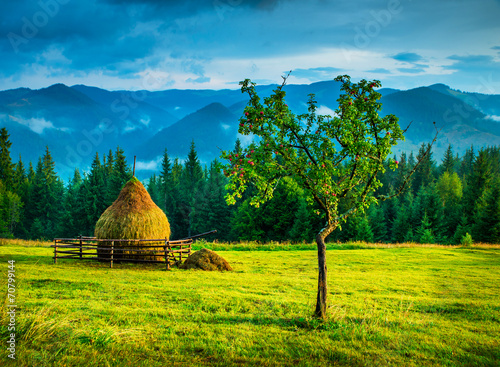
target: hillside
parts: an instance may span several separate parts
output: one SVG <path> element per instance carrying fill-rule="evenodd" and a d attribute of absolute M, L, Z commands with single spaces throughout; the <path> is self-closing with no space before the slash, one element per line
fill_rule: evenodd
<path fill-rule="evenodd" d="M 169 90 L 153 92 L 143 91 L 111 91 L 83 85 L 68 86 L 57 84 L 46 88 L 35 90 L 20 88 L 0 92 L 0 124 L 9 130 L 13 144 L 11 152 L 14 159 L 21 155 L 24 162 L 36 161 L 47 144 L 56 162 L 58 172 L 65 178 L 70 176 L 75 167 L 86 170 L 97 151 L 102 154 L 119 146 L 123 148 L 127 156 L 137 155 L 140 162 L 153 164 L 146 165 L 153 168 L 166 147 L 171 157 L 185 158 L 190 143 L 194 140 L 199 156 L 205 164 L 219 156 L 219 149 L 227 149 L 232 147 L 237 136 L 237 121 L 247 103 L 247 97 L 239 89 L 209 90 Z M 448 144 L 452 144 L 457 153 L 461 154 L 470 146 L 500 145 L 500 95 L 493 95 L 456 91 L 441 83 L 404 91 L 387 88 L 380 89 L 384 114 L 392 113 L 399 117 L 402 128 L 413 122 L 405 141 L 394 149 L 395 154 L 410 150 L 416 151 L 421 143 L 430 141 L 435 131 L 433 124 L 442 129 L 434 150 L 436 159 L 441 156 Z M 314 93 L 318 102 L 319 113 L 330 114 L 336 109 L 340 90 L 339 82 L 325 81 L 304 85 L 289 85 L 285 87 L 287 104 L 297 114 L 306 112 L 308 95 Z M 260 97 L 268 96 L 277 85 L 256 86 Z M 147 177 L 151 172 L 137 172 Z"/>

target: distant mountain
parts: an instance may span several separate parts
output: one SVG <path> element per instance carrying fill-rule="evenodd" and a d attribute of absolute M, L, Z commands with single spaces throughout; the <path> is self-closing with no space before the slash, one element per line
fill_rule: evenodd
<path fill-rule="evenodd" d="M 211 161 L 220 154 L 220 150 L 233 149 L 238 127 L 237 121 L 238 117 L 227 108 L 219 103 L 212 103 L 189 115 L 172 125 L 163 129 L 137 148 L 136 154 L 143 159 L 154 159 L 167 148 L 170 157 L 186 157 L 188 153 L 191 142 L 194 141 L 200 158 L 206 161 Z"/>
<path fill-rule="evenodd" d="M 137 156 L 143 167 L 155 167 L 166 147 L 171 157 L 185 158 L 192 140 L 195 144 L 198 154 L 204 163 L 208 163 L 219 156 L 219 149 L 232 149 L 237 136 L 238 120 L 248 102 L 248 97 L 239 90 L 169 90 L 152 92 L 146 91 L 112 91 L 81 85 L 69 87 L 62 84 L 56 84 L 47 88 L 32 90 L 28 88 L 0 91 L 0 127 L 7 127 L 11 135 L 13 159 L 17 159 L 20 153 L 24 162 L 32 161 L 34 165 L 48 144 L 56 163 L 56 169 L 65 180 L 71 175 L 76 166 L 85 171 L 98 151 L 101 155 L 119 146 L 123 148 L 130 161 L 133 155 Z M 396 114 L 403 129 L 412 121 L 405 140 L 392 151 L 399 155 L 401 151 L 417 150 L 422 142 L 429 142 L 435 134 L 434 121 L 438 129 L 442 129 L 434 149 L 434 157 L 439 159 L 450 142 L 457 153 L 462 154 L 467 147 L 473 146 L 500 145 L 500 95 L 460 92 L 442 84 L 437 84 L 404 91 L 387 88 L 379 89 L 382 96 L 383 114 Z M 332 114 L 337 107 L 337 100 L 340 94 L 340 83 L 333 81 L 325 81 L 306 85 L 285 85 L 286 100 L 292 111 L 298 114 L 306 112 L 308 95 L 313 92 L 318 103 L 319 113 Z M 257 91 L 262 98 L 271 94 L 277 85 L 257 86 Z M 139 176 L 148 177 L 151 172 L 137 170 Z"/>
<path fill-rule="evenodd" d="M 500 95 L 496 94 L 485 94 L 465 92 L 452 89 L 450 87 L 443 84 L 435 84 L 428 87 L 443 94 L 449 95 L 458 99 L 465 103 L 469 106 L 482 112 L 491 119 L 496 119 L 496 121 L 500 122 Z M 464 112 L 468 112 L 467 108 Z"/>

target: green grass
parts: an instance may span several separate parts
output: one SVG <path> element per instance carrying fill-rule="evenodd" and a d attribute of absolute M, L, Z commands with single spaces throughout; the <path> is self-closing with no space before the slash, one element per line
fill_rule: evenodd
<path fill-rule="evenodd" d="M 316 252 L 307 248 L 297 251 L 288 245 L 256 248 L 249 251 L 222 251 L 230 246 L 212 244 L 219 252 L 234 268 L 235 272 L 167 271 L 159 265 L 116 264 L 112 270 L 102 263 L 59 260 L 57 266 L 52 263 L 52 248 L 22 245 L 21 241 L 0 245 L 1 295 L 5 300 L 7 260 L 16 259 L 17 291 L 17 365 L 8 360 L 5 348 L 1 349 L 0 364 L 26 366 L 216 366 L 250 365 L 261 366 L 327 366 L 334 365 L 357 366 L 497 366 L 500 360 L 500 249 L 493 247 L 449 248 L 443 247 L 379 247 L 359 244 L 330 246 L 327 254 L 329 281 L 329 318 L 324 322 L 312 318 L 317 284 Z M 6 346 L 5 304 L 2 308 L 1 344 Z"/>

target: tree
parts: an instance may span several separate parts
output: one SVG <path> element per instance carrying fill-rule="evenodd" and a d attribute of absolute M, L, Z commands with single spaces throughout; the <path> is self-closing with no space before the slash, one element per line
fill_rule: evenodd
<path fill-rule="evenodd" d="M 191 236 L 192 232 L 195 228 L 193 225 L 193 218 L 199 207 L 201 198 L 203 181 L 203 171 L 196 152 L 194 141 L 192 141 L 186 162 L 185 163 L 182 173 L 181 188 L 182 186 L 182 203 L 178 207 L 182 212 L 185 228 L 187 232 L 187 236 Z"/>
<path fill-rule="evenodd" d="M 439 178 L 436 184 L 436 190 L 441 200 L 443 211 L 443 234 L 448 243 L 453 242 L 453 238 L 460 220 L 461 214 L 462 184 L 457 173 L 456 172 L 450 173 L 446 170 Z"/>
<path fill-rule="evenodd" d="M 175 203 L 175 199 L 173 196 L 174 189 L 175 187 L 172 175 L 172 165 L 168 153 L 167 149 L 165 149 L 161 164 L 162 169 L 158 178 L 158 187 L 160 204 L 159 205 L 162 209 L 168 218 L 172 217 L 174 213 Z"/>
<path fill-rule="evenodd" d="M 4 128 L 0 129 L 0 180 L 2 180 L 8 190 L 12 188 L 14 173 L 14 165 L 12 162 L 10 155 L 10 148 L 12 144 L 9 140 L 9 135 L 7 130 L 4 126 Z"/>
<path fill-rule="evenodd" d="M 132 172 L 127 164 L 123 149 L 117 147 L 114 158 L 110 155 L 108 159 L 107 165 L 103 165 L 100 169 L 101 173 L 101 177 L 103 181 L 103 185 L 107 187 L 106 194 L 106 202 L 107 206 L 111 205 L 115 201 L 124 185 L 132 178 Z M 106 172 L 111 170 L 108 182 L 106 182 Z"/>
<path fill-rule="evenodd" d="M 417 194 L 422 186 L 428 185 L 432 183 L 434 179 L 434 175 L 435 165 L 432 156 L 431 145 L 429 144 L 422 143 L 417 156 L 417 160 L 419 164 L 415 172 L 412 184 L 413 184 L 413 193 Z"/>
<path fill-rule="evenodd" d="M 289 234 L 290 238 L 293 242 L 310 242 L 314 237 L 312 225 L 311 215 L 311 211 L 308 207 L 307 201 L 301 195 L 299 198 L 297 209 L 294 215 L 294 221 L 291 229 Z"/>
<path fill-rule="evenodd" d="M 19 196 L 15 193 L 6 189 L 0 179 L 0 237 L 12 237 L 14 232 L 15 226 L 20 222 L 21 216 L 21 212 L 23 204 Z"/>
<path fill-rule="evenodd" d="M 444 157 L 443 156 L 441 167 L 440 166 L 442 173 L 447 172 L 451 174 L 455 172 L 456 161 L 454 156 L 451 144 L 450 144 L 445 152 Z"/>
<path fill-rule="evenodd" d="M 229 179 L 227 199 L 228 204 L 234 204 L 247 188 L 249 182 L 253 183 L 255 190 L 250 203 L 256 207 L 272 198 L 274 189 L 280 180 L 287 177 L 303 189 L 308 202 L 315 201 L 325 215 L 326 223 L 316 236 L 318 255 L 318 288 L 315 315 L 321 318 L 326 317 L 327 283 L 326 250 L 325 239 L 349 217 L 357 212 L 362 212 L 371 204 L 391 197 L 387 195 L 370 196 L 381 184 L 377 176 L 388 168 L 395 169 L 398 164 L 393 160 L 386 160 L 392 147 L 405 138 L 394 115 L 379 117 L 382 104 L 378 101 L 382 96 L 374 89 L 380 86 L 380 81 L 352 83 L 348 75 L 335 78 L 342 83 L 339 106 L 334 117 L 317 115 L 314 95 L 310 95 L 308 103 L 308 113 L 297 116 L 291 112 L 285 102 L 284 81 L 262 104 L 253 83 L 248 79 L 240 83 L 242 92 L 248 93 L 250 100 L 239 123 L 239 133 L 243 135 L 253 135 L 256 140 L 240 153 L 222 152 L 222 158 L 228 161 L 223 167 Z M 350 204 L 345 211 L 339 213 L 339 203 L 347 199 Z"/>
<path fill-rule="evenodd" d="M 32 226 L 34 225 L 36 219 L 38 219 L 36 230 L 30 229 L 30 238 L 52 238 L 56 235 L 62 213 L 62 206 L 60 201 L 64 196 L 64 185 L 58 177 L 55 171 L 55 163 L 47 146 L 45 154 L 39 159 L 30 189 L 27 212 L 28 217 Z"/>
<path fill-rule="evenodd" d="M 497 243 L 500 242 L 500 180 L 498 177 L 487 190 L 486 189 L 476 205 L 475 216 L 475 224 L 473 228 L 474 232 L 474 239 L 479 242 Z"/>
<path fill-rule="evenodd" d="M 61 226 L 61 235 L 70 238 L 78 234 L 82 234 L 83 232 L 81 216 L 81 210 L 82 208 L 80 198 L 80 188 L 82 184 L 82 179 L 79 170 L 75 169 L 73 177 L 67 187 L 66 194 L 64 200 L 64 211 Z"/>
<path fill-rule="evenodd" d="M 101 215 L 107 207 L 106 192 L 106 186 L 104 176 L 104 168 L 100 161 L 98 153 L 96 153 L 89 173 L 85 178 L 80 188 L 80 192 L 82 211 L 82 224 L 81 228 L 83 232 L 82 234 L 87 236 L 93 234 L 94 230 L 95 224 Z"/>

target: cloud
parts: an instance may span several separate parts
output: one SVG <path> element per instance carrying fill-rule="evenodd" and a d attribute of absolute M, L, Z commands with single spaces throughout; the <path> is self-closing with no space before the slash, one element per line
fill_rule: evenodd
<path fill-rule="evenodd" d="M 211 79 L 210 77 L 205 77 L 201 76 L 195 79 L 191 78 L 186 79 L 186 82 L 191 83 L 209 83 Z"/>
<path fill-rule="evenodd" d="M 402 52 L 397 54 L 393 56 L 390 57 L 395 60 L 404 62 L 413 63 L 423 60 L 422 56 L 419 55 L 415 53 L 406 52 Z"/>
<path fill-rule="evenodd" d="M 375 73 L 386 74 L 391 74 L 391 71 L 387 69 L 383 68 L 375 68 L 377 69 L 367 70 L 367 72 Z"/>
<path fill-rule="evenodd" d="M 55 83 L 96 85 L 108 89 L 140 89 L 159 90 L 169 88 L 222 88 L 247 77 L 277 83 L 283 70 L 296 70 L 289 81 L 302 83 L 330 79 L 341 73 L 347 73 L 356 78 L 364 78 L 366 72 L 398 76 L 403 62 L 422 68 L 422 64 L 433 64 L 438 59 L 458 64 L 459 60 L 445 59 L 450 55 L 467 50 L 472 53 L 497 55 L 498 46 L 498 22 L 500 7 L 493 0 L 459 1 L 397 1 L 399 11 L 390 13 L 389 6 L 393 1 L 380 2 L 361 0 L 357 2 L 316 0 L 308 2 L 296 0 L 218 0 L 214 1 L 134 0 L 63 1 L 53 0 L 31 1 L 1 1 L 0 44 L 0 84 L 2 88 L 31 87 L 40 88 Z M 150 87 L 144 86 L 140 74 L 146 70 L 168 73 L 167 77 Z M 453 76 L 461 88 L 472 80 L 464 68 L 463 74 Z M 28 23 L 38 23 L 43 12 L 48 21 L 32 30 L 33 36 L 26 34 Z M 7 35 L 11 33 L 23 38 L 16 53 Z M 48 14 L 43 4 L 59 3 L 56 10 Z M 355 41 L 361 31 L 368 41 L 358 46 Z M 404 77 L 421 78 L 414 69 Z M 440 74 L 426 69 L 426 76 Z"/>
<path fill-rule="evenodd" d="M 335 111 L 328 107 L 323 105 L 320 105 L 317 110 L 317 113 L 320 115 L 329 115 L 333 117 L 337 115 Z"/>
<path fill-rule="evenodd" d="M 424 72 L 426 71 L 422 68 L 398 68 L 397 70 L 402 73 L 408 73 L 415 74 Z"/>
<path fill-rule="evenodd" d="M 448 69 L 464 71 L 481 72 L 493 71 L 494 69 L 498 74 L 498 70 L 500 70 L 500 62 L 495 60 L 494 57 L 487 55 L 469 55 L 465 56 L 453 55 L 447 58 L 455 62 L 451 65 L 447 66 Z"/>
<path fill-rule="evenodd" d="M 500 116 L 496 115 L 489 115 L 487 116 L 486 117 L 486 118 L 497 122 L 500 122 Z"/>
<path fill-rule="evenodd" d="M 292 75 L 296 78 L 300 78 L 307 79 L 313 81 L 332 79 L 336 77 L 340 73 L 344 70 L 332 67 L 317 67 L 313 68 L 306 69 L 298 68 L 293 70 L 291 75 Z M 287 73 L 286 71 L 282 73 Z"/>
<path fill-rule="evenodd" d="M 51 121 L 46 120 L 43 118 L 32 118 L 26 119 L 18 117 L 12 116 L 10 116 L 10 118 L 18 123 L 27 127 L 34 132 L 38 134 L 42 134 L 43 133 L 45 129 L 55 129 L 55 127 Z"/>
<path fill-rule="evenodd" d="M 146 171 L 158 171 L 160 168 L 160 163 L 162 159 L 162 155 L 150 161 L 137 161 L 136 164 L 136 170 L 141 171 L 141 170 Z"/>

